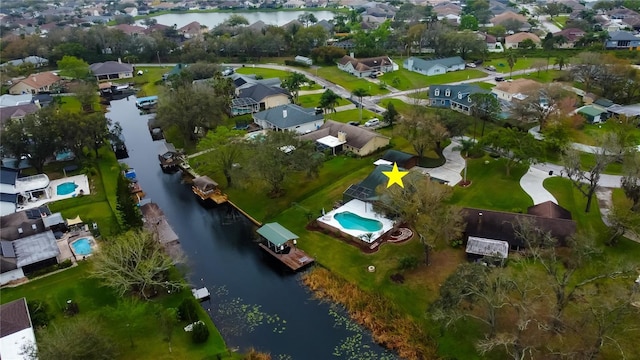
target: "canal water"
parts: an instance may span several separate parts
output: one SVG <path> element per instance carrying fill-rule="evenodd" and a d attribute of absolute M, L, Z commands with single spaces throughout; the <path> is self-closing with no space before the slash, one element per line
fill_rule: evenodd
<path fill-rule="evenodd" d="M 394 355 L 373 342 L 369 333 L 350 320 L 342 309 L 334 305 L 313 299 L 311 294 L 300 282 L 300 276 L 285 272 L 262 253 L 253 240 L 255 236 L 252 224 L 244 219 L 229 225 L 225 220 L 228 212 L 223 208 L 204 208 L 196 199 L 188 185 L 181 183 L 181 173 L 166 174 L 161 171 L 157 158 L 160 141 L 153 142 L 147 127 L 148 115 L 140 115 L 135 105 L 135 97 L 112 101 L 107 114 L 108 118 L 121 124 L 130 158 L 121 160 L 136 170 L 138 179 L 148 198 L 159 205 L 180 238 L 182 247 L 188 258 L 188 278 L 195 287 L 206 286 L 212 293 L 211 301 L 202 302 L 226 340 L 228 347 L 244 351 L 251 347 L 271 353 L 273 360 L 290 359 L 317 360 L 342 359 L 397 359 Z"/>
<path fill-rule="evenodd" d="M 242 16 L 248 20 L 250 25 L 260 20 L 269 25 L 282 26 L 293 20 L 298 19 L 299 16 L 309 12 L 301 11 L 279 11 L 261 12 L 253 11 L 249 12 L 235 11 L 233 12 L 220 12 L 198 13 L 172 13 L 160 15 L 153 17 L 160 24 L 170 26 L 176 25 L 178 29 L 194 21 L 206 26 L 211 29 L 227 20 L 232 15 L 238 15 Z M 318 21 L 325 20 L 330 20 L 334 18 L 334 13 L 330 11 L 323 11 L 316 11 L 310 12 L 316 17 Z M 139 19 L 136 23 L 141 26 L 144 21 Z"/>

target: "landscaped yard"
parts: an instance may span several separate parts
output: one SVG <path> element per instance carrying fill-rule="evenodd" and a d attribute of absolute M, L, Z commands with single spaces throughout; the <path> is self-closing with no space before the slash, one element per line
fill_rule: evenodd
<path fill-rule="evenodd" d="M 608 121 L 600 124 L 585 124 L 583 129 L 579 130 L 572 130 L 570 134 L 570 140 L 572 141 L 590 145 L 596 145 L 598 139 L 608 132 L 618 132 L 629 136 L 629 142 L 631 143 L 640 144 L 640 128 L 631 126 L 625 126 L 623 127 L 613 119 L 609 119 Z"/>
<path fill-rule="evenodd" d="M 543 70 L 539 72 L 535 71 L 527 74 L 518 75 L 514 75 L 512 79 L 525 78 L 534 80 L 543 83 L 549 83 L 561 77 L 565 71 L 555 70 Z M 508 76 L 508 70 L 507 73 Z"/>
<path fill-rule="evenodd" d="M 372 82 L 362 78 L 357 78 L 357 77 L 339 69 L 335 66 L 325 66 L 317 70 L 317 75 L 331 82 L 341 86 L 351 93 L 356 89 L 361 88 L 367 90 L 370 95 L 379 95 L 388 93 L 389 91 L 385 89 L 380 89 L 378 84 Z M 387 83 L 392 86 L 390 82 Z"/>
<path fill-rule="evenodd" d="M 486 77 L 487 74 L 479 70 L 471 69 L 467 69 L 460 71 L 455 71 L 440 75 L 428 76 L 413 72 L 403 68 L 398 69 L 400 70 L 386 73 L 378 79 L 399 90 L 407 90 L 428 87 L 429 85 L 451 83 L 470 79 Z"/>
<path fill-rule="evenodd" d="M 159 91 L 157 82 L 161 82 L 162 75 L 170 71 L 174 67 L 168 66 L 164 66 L 160 67 L 139 67 L 135 69 L 136 73 L 134 77 L 130 79 L 122 79 L 115 82 L 119 82 L 126 83 L 133 82 L 136 87 L 140 89 L 136 96 L 141 97 L 154 95 L 158 95 Z M 141 71 L 143 71 L 143 75 L 137 75 L 137 71 Z"/>
<path fill-rule="evenodd" d="M 351 121 L 360 121 L 360 109 L 358 108 L 356 109 L 352 109 L 334 113 L 328 113 L 325 118 L 332 120 L 345 123 Z M 362 109 L 362 125 L 366 121 L 370 119 L 375 118 L 381 119 L 381 115 L 375 113 L 366 109 Z"/>
<path fill-rule="evenodd" d="M 527 69 L 531 69 L 534 62 L 538 61 L 542 61 L 547 62 L 547 58 L 534 58 L 519 56 L 515 64 L 514 63 L 513 71 L 523 70 Z M 503 57 L 499 58 L 485 61 L 482 65 L 484 67 L 491 65 L 495 67 L 497 72 L 500 72 L 505 74 L 509 74 L 510 70 L 507 59 Z M 554 58 L 549 59 L 549 64 L 553 65 L 555 60 Z"/>
<path fill-rule="evenodd" d="M 137 311 L 127 311 L 123 300 L 109 288 L 101 286 L 97 280 L 89 277 L 90 262 L 83 262 L 78 266 L 53 275 L 38 279 L 14 288 L 3 288 L 1 300 L 4 304 L 24 296 L 28 301 L 39 300 L 46 302 L 53 317 L 50 326 L 62 326 L 70 320 L 62 311 L 68 299 L 78 304 L 79 314 L 75 317 L 94 317 L 105 325 L 105 329 L 113 339 L 119 354 L 118 359 L 196 359 L 213 358 L 218 354 L 228 359 L 224 342 L 205 310 L 198 306 L 198 317 L 207 324 L 211 335 L 206 343 L 197 345 L 192 343 L 190 334 L 181 330 L 186 324 L 177 324 L 173 332 L 172 351 L 169 351 L 169 345 L 163 338 L 163 332 L 159 330 L 159 323 L 156 315 L 159 308 L 177 307 L 185 298 L 193 296 L 188 289 L 168 296 L 163 295 L 150 301 L 141 301 Z"/>
<path fill-rule="evenodd" d="M 320 101 L 322 94 L 311 94 L 309 95 L 303 95 L 299 96 L 298 101 L 298 105 L 302 106 L 302 107 L 306 108 L 319 107 Z M 343 98 L 339 98 L 336 107 L 351 104 L 351 102 Z"/>

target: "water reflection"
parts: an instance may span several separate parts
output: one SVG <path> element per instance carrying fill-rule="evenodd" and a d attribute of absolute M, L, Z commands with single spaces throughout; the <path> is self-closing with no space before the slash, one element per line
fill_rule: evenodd
<path fill-rule="evenodd" d="M 286 273 L 275 267 L 253 242 L 255 235 L 252 225 L 245 220 L 224 226 L 225 207 L 207 209 L 201 206 L 187 184 L 182 183 L 180 173 L 170 174 L 162 172 L 157 160 L 160 141 L 153 142 L 146 124 L 151 115 L 141 115 L 135 105 L 134 97 L 111 102 L 107 117 L 114 121 L 119 121 L 122 127 L 130 157 L 123 161 L 136 170 L 140 184 L 149 198 L 162 208 L 180 239 L 184 252 L 188 257 L 189 279 L 194 286 L 207 286 L 212 292 L 211 300 L 203 303 L 222 333 L 229 347 L 238 347 L 242 350 L 252 347 L 271 353 L 274 359 L 389 359 L 395 357 L 372 342 L 370 334 L 351 322 L 340 308 L 313 299 L 307 289 L 300 284 L 298 275 Z"/>

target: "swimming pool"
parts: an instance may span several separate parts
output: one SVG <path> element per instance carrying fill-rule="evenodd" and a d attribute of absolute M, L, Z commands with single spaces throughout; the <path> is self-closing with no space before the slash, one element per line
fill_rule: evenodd
<path fill-rule="evenodd" d="M 380 221 L 373 219 L 365 218 L 351 212 L 347 211 L 343 212 L 337 213 L 333 216 L 344 229 L 365 231 L 370 232 L 376 232 L 382 229 L 383 225 Z"/>
<path fill-rule="evenodd" d="M 75 254 L 84 256 L 89 255 L 92 253 L 92 248 L 91 244 L 93 240 L 92 240 L 88 238 L 81 238 L 71 243 L 71 246 Z"/>
<path fill-rule="evenodd" d="M 57 195 L 67 195 L 73 193 L 77 187 L 76 183 L 70 182 L 64 182 L 66 183 L 59 184 L 56 188 Z"/>

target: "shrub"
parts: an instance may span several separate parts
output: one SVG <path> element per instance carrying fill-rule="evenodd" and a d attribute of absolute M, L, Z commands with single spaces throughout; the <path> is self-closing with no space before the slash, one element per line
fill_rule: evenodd
<path fill-rule="evenodd" d="M 58 270 L 59 269 L 63 269 L 71 267 L 73 264 L 71 260 L 69 259 L 67 259 L 57 265 Z"/>
<path fill-rule="evenodd" d="M 30 315 L 33 326 L 36 328 L 47 326 L 52 317 L 50 313 L 49 307 L 47 303 L 41 300 L 32 300 L 27 302 L 27 305 Z"/>
<path fill-rule="evenodd" d="M 202 322 L 198 321 L 193 325 L 192 334 L 192 341 L 197 344 L 206 342 L 209 336 L 209 331 L 207 326 Z"/>
<path fill-rule="evenodd" d="M 409 256 L 402 257 L 399 261 L 399 268 L 402 270 L 408 270 L 416 268 L 418 265 L 420 260 L 415 256 L 411 255 L 407 255 Z"/>
<path fill-rule="evenodd" d="M 68 300 L 65 305 L 64 310 L 64 314 L 67 316 L 74 316 L 79 313 L 79 308 L 77 303 L 71 300 Z"/>
<path fill-rule="evenodd" d="M 292 60 L 284 60 L 284 64 L 290 66 L 300 67 L 305 68 L 309 68 L 310 66 L 310 65 L 302 63 Z"/>
<path fill-rule="evenodd" d="M 196 304 L 195 299 L 189 297 L 183 300 L 178 307 L 178 316 L 181 321 L 186 321 L 190 323 L 198 321 L 197 308 L 198 305 Z"/>

